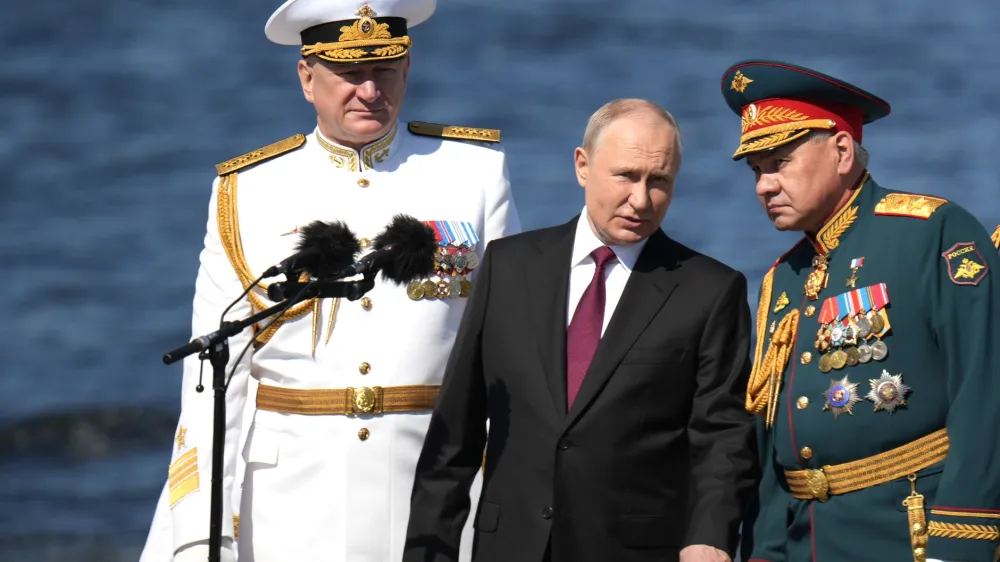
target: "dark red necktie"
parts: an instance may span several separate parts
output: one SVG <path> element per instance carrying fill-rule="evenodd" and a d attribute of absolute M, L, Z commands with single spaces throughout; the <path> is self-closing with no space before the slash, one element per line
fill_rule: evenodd
<path fill-rule="evenodd" d="M 600 340 L 603 325 L 606 296 L 604 268 L 615 255 L 613 251 L 605 245 L 590 253 L 596 265 L 593 279 L 581 297 L 567 331 L 567 410 L 571 408 L 595 353 Z"/>

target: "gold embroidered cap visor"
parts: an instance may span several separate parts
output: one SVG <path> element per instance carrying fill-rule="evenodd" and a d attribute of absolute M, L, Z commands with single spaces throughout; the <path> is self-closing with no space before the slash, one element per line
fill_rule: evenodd
<path fill-rule="evenodd" d="M 409 29 L 427 20 L 436 9 L 436 0 L 372 0 L 367 2 L 355 0 L 288 0 L 272 14 L 265 27 L 265 35 L 273 42 L 284 45 L 301 45 L 302 57 L 314 55 L 328 62 L 339 64 L 354 64 L 399 59 L 407 54 L 412 41 L 408 34 Z"/>
<path fill-rule="evenodd" d="M 770 150 L 791 142 L 813 130 L 848 131 L 857 142 L 862 141 L 862 126 L 888 115 L 891 109 L 887 102 L 872 94 L 843 81 L 807 68 L 781 62 L 757 60 L 740 62 L 728 69 L 722 77 L 721 88 L 724 99 L 731 110 L 742 118 L 740 144 L 732 159 L 738 160 L 751 153 Z"/>

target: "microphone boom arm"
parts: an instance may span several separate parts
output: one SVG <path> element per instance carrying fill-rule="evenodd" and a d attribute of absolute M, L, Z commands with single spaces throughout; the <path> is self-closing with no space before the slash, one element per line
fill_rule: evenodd
<path fill-rule="evenodd" d="M 276 304 L 241 320 L 223 322 L 215 332 L 194 338 L 189 342 L 164 354 L 162 359 L 165 364 L 170 365 L 198 352 L 200 358 L 209 360 L 213 368 L 214 409 L 213 415 L 211 492 L 210 505 L 209 562 L 219 562 L 221 555 L 221 535 L 223 511 L 222 489 L 226 414 L 225 394 L 228 384 L 225 371 L 229 358 L 228 339 L 240 333 L 248 327 L 276 314 L 282 313 L 296 303 L 312 298 L 347 298 L 352 301 L 360 298 L 374 287 L 374 274 L 365 274 L 362 279 L 350 282 L 338 281 L 314 281 L 300 282 L 296 280 L 273 284 L 269 287 L 268 296 L 272 296 L 272 288 L 282 293 Z M 201 392 L 203 388 L 199 382 L 197 390 Z"/>

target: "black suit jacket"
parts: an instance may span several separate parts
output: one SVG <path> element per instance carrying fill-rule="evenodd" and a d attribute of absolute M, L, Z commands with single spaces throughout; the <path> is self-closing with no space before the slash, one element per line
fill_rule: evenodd
<path fill-rule="evenodd" d="M 743 409 L 749 369 L 750 318 L 745 276 L 656 232 L 641 253 L 606 330 L 571 411 L 566 408 L 566 333 L 569 272 L 577 218 L 564 225 L 520 234 L 492 242 L 487 249 L 451 355 L 415 475 L 404 562 L 456 561 L 461 532 L 470 510 L 468 491 L 486 452 L 484 482 L 475 522 L 475 562 L 534 562 L 543 560 L 550 541 L 552 562 L 675 561 L 682 546 L 705 543 L 733 554 L 744 500 L 754 483 L 756 467 L 753 417 Z"/>

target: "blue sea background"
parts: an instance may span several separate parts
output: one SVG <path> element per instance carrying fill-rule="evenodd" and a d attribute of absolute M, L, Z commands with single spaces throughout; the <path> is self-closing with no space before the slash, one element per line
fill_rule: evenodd
<path fill-rule="evenodd" d="M 165 475 L 179 403 L 180 368 L 162 365 L 161 354 L 188 339 L 193 285 L 216 163 L 314 126 L 313 108 L 303 100 L 294 70 L 298 50 L 267 43 L 262 28 L 276 0 L 112 0 L 102 1 L 38 0 L 6 4 L 0 19 L 0 248 L 6 320 L 0 331 L 0 561 L 137 561 Z M 797 239 L 773 230 L 755 199 L 752 176 L 744 164 L 731 162 L 740 123 L 721 100 L 719 77 L 734 61 L 762 57 L 799 63 L 848 80 L 891 101 L 893 114 L 865 129 L 873 176 L 887 187 L 930 193 L 959 202 L 991 228 L 1000 222 L 1000 115 L 996 110 L 1000 79 L 1000 4 L 992 0 L 842 0 L 834 3 L 780 0 L 523 0 L 510 2 L 440 0 L 434 18 L 412 30 L 414 62 L 403 118 L 502 129 L 514 190 L 526 229 L 564 222 L 582 207 L 582 194 L 571 173 L 572 152 L 592 111 L 615 97 L 644 97 L 663 104 L 677 116 L 684 135 L 684 164 L 664 227 L 674 237 L 743 271 L 756 287 L 767 266 Z"/>

